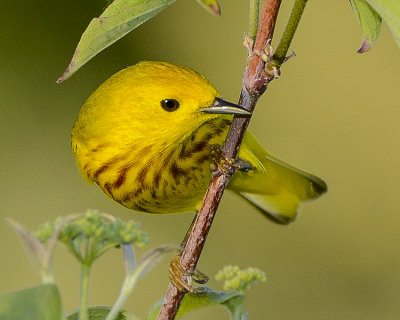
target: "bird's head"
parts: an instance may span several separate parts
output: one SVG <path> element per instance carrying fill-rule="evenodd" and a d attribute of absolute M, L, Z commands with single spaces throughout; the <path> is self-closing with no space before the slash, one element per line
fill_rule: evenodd
<path fill-rule="evenodd" d="M 200 74 L 187 68 L 162 62 L 144 61 L 118 72 L 105 82 L 91 95 L 82 108 L 74 129 L 75 133 L 86 139 L 98 136 L 103 140 L 110 140 L 109 143 L 126 144 L 132 140 L 149 143 L 153 141 L 169 141 L 173 143 L 180 142 L 203 123 L 214 118 L 228 114 L 240 116 L 250 116 L 249 112 L 239 106 L 220 99 L 217 90 Z"/>

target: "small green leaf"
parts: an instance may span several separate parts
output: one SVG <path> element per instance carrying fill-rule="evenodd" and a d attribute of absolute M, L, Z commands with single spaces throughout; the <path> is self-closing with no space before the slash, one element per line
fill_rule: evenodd
<path fill-rule="evenodd" d="M 55 279 L 52 268 L 52 259 L 55 249 L 56 242 L 60 234 L 61 230 L 65 223 L 65 222 L 62 218 L 56 226 L 52 226 L 50 235 L 48 234 L 49 243 L 46 247 L 27 229 L 19 223 L 9 218 L 5 219 L 13 228 L 22 241 L 27 255 L 32 264 L 37 268 L 40 273 L 43 283 L 55 283 Z"/>
<path fill-rule="evenodd" d="M 59 320 L 63 319 L 63 315 L 59 293 L 57 287 L 51 283 L 46 285 L 42 285 L 24 290 L 0 294 L 0 319 L 5 320 L 30 320 L 34 319 L 47 320 Z"/>
<path fill-rule="evenodd" d="M 382 18 L 386 23 L 391 31 L 394 38 L 398 46 L 400 47 L 400 0 L 366 0 L 369 4 Z"/>
<path fill-rule="evenodd" d="M 159 13 L 176 0 L 115 0 L 107 7 L 100 17 L 93 19 L 83 34 L 80 40 L 70 63 L 63 75 L 57 81 L 58 84 L 68 78 L 93 57 L 128 33 Z"/>
<path fill-rule="evenodd" d="M 371 49 L 375 46 L 378 37 L 380 32 L 381 23 L 382 19 L 370 5 L 364 0 L 350 0 L 353 10 L 360 24 L 363 36 L 363 41 L 361 46 L 357 53 L 363 53 Z"/>
<path fill-rule="evenodd" d="M 47 255 L 46 250 L 42 243 L 32 235 L 32 233 L 21 224 L 9 218 L 5 219 L 13 228 L 23 243 L 28 258 L 32 264 L 40 269 L 41 265 L 47 261 Z"/>
<path fill-rule="evenodd" d="M 104 306 L 97 306 L 93 307 L 89 307 L 89 320 L 104 320 L 110 311 L 112 307 Z M 140 318 L 133 314 L 126 311 L 121 311 L 117 317 L 116 320 L 140 320 Z M 76 310 L 66 315 L 66 320 L 79 320 L 79 310 Z"/>
<path fill-rule="evenodd" d="M 210 13 L 214 15 L 219 16 L 221 15 L 221 10 L 217 0 L 197 0 L 198 3 Z"/>
<path fill-rule="evenodd" d="M 234 320 L 241 320 L 244 296 L 236 292 L 226 293 L 222 292 L 218 292 L 206 287 L 200 287 L 196 289 L 200 291 L 200 293 L 193 294 L 191 293 L 186 294 L 178 311 L 176 319 L 182 316 L 186 313 L 201 308 L 220 304 L 226 307 L 230 312 Z M 162 305 L 163 298 L 152 307 L 149 313 L 146 318 L 146 320 L 155 320 L 157 317 L 159 312 Z"/>

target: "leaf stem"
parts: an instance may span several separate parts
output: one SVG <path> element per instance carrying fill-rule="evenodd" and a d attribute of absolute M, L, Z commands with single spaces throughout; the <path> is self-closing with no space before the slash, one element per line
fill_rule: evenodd
<path fill-rule="evenodd" d="M 124 280 L 120 293 L 112 308 L 109 313 L 105 319 L 106 320 L 112 320 L 116 319 L 123 307 L 125 303 L 136 284 L 139 278 L 135 275 L 131 276 L 127 276 Z"/>
<path fill-rule="evenodd" d="M 126 274 L 118 297 L 109 313 L 105 319 L 106 320 L 112 320 L 116 319 L 123 307 L 123 306 L 131 293 L 140 277 L 139 272 L 135 271 L 134 266 L 135 268 L 135 257 L 133 249 L 130 244 L 123 244 L 122 246 L 124 255 Z"/>
<path fill-rule="evenodd" d="M 63 242 L 67 247 L 73 255 L 81 264 L 84 263 L 83 259 L 80 252 L 77 251 L 75 246 L 72 245 L 68 242 Z"/>
<path fill-rule="evenodd" d="M 296 0 L 293 6 L 293 8 L 286 27 L 274 54 L 273 59 L 275 66 L 279 68 L 285 60 L 286 56 L 295 33 L 299 23 L 301 17 L 303 13 L 308 0 Z"/>
<path fill-rule="evenodd" d="M 252 39 L 254 41 L 256 37 L 257 32 L 259 23 L 259 0 L 250 0 L 250 5 L 249 20 L 249 24 L 248 37 Z"/>
<path fill-rule="evenodd" d="M 81 274 L 80 301 L 80 305 L 79 320 L 89 320 L 88 306 L 89 284 L 90 269 L 90 265 L 82 262 L 81 267 Z"/>

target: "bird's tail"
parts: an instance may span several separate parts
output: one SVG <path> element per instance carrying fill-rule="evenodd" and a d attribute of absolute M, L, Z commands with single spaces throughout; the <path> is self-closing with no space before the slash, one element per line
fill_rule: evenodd
<path fill-rule="evenodd" d="M 325 182 L 319 178 L 311 174 L 296 168 L 279 160 L 266 152 L 254 137 L 248 131 L 239 153 L 239 157 L 251 163 L 252 167 L 248 172 L 237 172 L 232 178 L 228 186 L 228 188 L 241 196 L 259 209 L 262 213 L 275 222 L 282 224 L 287 224 L 295 219 L 299 211 L 301 202 L 314 199 L 327 191 L 327 186 Z"/>

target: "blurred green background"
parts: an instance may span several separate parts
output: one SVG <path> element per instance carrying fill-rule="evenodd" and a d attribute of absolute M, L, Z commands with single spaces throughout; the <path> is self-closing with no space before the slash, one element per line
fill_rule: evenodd
<path fill-rule="evenodd" d="M 273 81 L 257 107 L 250 127 L 270 152 L 325 179 L 330 191 L 317 201 L 305 204 L 297 222 L 287 227 L 271 224 L 244 202 L 230 194 L 225 195 L 198 267 L 212 276 L 226 264 L 236 264 L 242 267 L 256 266 L 267 272 L 267 283 L 255 285 L 247 294 L 246 305 L 250 319 L 400 319 L 400 216 L 399 212 L 400 192 L 400 124 L 399 88 L 400 84 L 400 53 L 385 25 L 375 50 L 362 55 L 354 53 L 361 44 L 360 29 L 347 0 L 339 1 L 310 1 L 292 46 L 298 56 L 283 66 L 281 79 Z M 69 141 L 70 131 L 81 105 L 93 90 L 116 71 L 145 59 L 163 60 L 191 67 L 204 74 L 228 100 L 237 101 L 247 53 L 241 42 L 248 25 L 248 1 L 221 0 L 222 18 L 212 17 L 192 1 L 181 0 L 99 55 L 63 84 L 57 86 L 55 81 L 67 67 L 81 34 L 94 16 L 98 16 L 106 6 L 106 1 L 61 1 L 39 0 L 35 1 L 3 1 L 0 23 L 0 149 L 1 155 L 0 178 L 0 292 L 39 284 L 39 278 L 26 259 L 21 244 L 3 218 L 10 217 L 33 229 L 43 222 L 65 214 L 96 208 L 122 218 L 139 220 L 152 239 L 151 247 L 166 243 L 179 243 L 192 219 L 192 214 L 152 216 L 131 212 L 108 199 L 97 187 L 86 185 L 76 168 Z M 92 280 L 91 305 L 111 305 L 118 293 L 123 271 L 120 251 L 113 250 L 95 263 Z M 142 280 L 126 308 L 144 317 L 151 304 L 164 295 L 168 283 L 167 274 L 168 258 Z M 61 246 L 56 252 L 55 268 L 66 312 L 78 307 L 79 266 Z M 220 306 L 186 315 L 185 319 L 227 319 L 228 315 Z M 280 34 L 293 1 L 283 1 L 276 35 Z M 220 289 L 220 284 L 212 280 L 210 286 Z"/>

